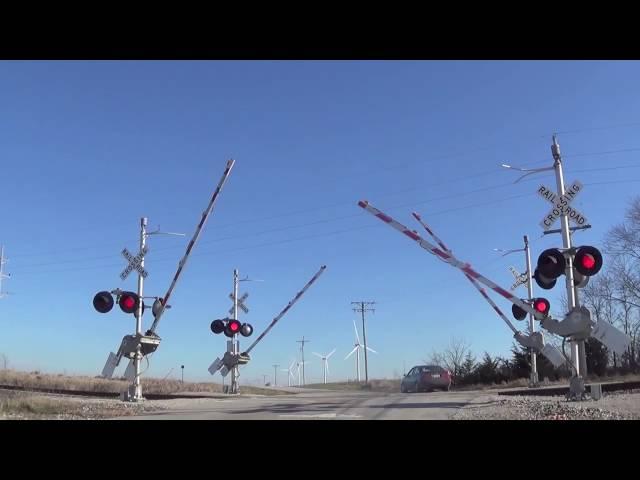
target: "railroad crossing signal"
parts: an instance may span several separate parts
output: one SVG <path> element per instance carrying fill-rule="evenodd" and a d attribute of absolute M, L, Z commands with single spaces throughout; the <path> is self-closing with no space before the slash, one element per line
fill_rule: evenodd
<path fill-rule="evenodd" d="M 541 197 L 550 202 L 553 206 L 540 223 L 540 224 L 545 231 L 549 229 L 565 212 L 568 219 L 574 221 L 577 225 L 581 226 L 588 223 L 586 217 L 581 213 L 569 205 L 582 190 L 583 186 L 577 179 L 569 188 L 565 189 L 565 194 L 560 196 L 553 190 L 543 185 L 538 188 L 537 192 Z"/>
<path fill-rule="evenodd" d="M 148 251 L 148 247 L 146 246 L 134 257 L 125 247 L 121 252 L 125 259 L 127 259 L 129 263 L 127 267 L 121 272 L 120 277 L 124 281 L 130 273 L 134 270 L 138 271 L 141 276 L 146 279 L 148 273 L 140 264 Z"/>
<path fill-rule="evenodd" d="M 240 308 L 246 315 L 249 311 L 249 310 L 245 305 L 243 302 L 247 299 L 249 295 L 248 293 L 245 293 L 238 299 L 237 304 L 238 308 Z M 234 296 L 232 292 L 228 295 L 232 302 L 234 301 Z M 234 307 L 232 306 L 229 311 L 229 314 L 233 314 Z"/>
<path fill-rule="evenodd" d="M 123 312 L 129 314 L 136 313 L 141 301 L 143 306 L 142 310 L 144 313 L 144 303 L 140 297 L 136 293 L 127 291 L 122 291 L 117 289 L 112 292 L 104 291 L 99 292 L 94 296 L 93 305 L 96 310 L 101 313 L 108 313 L 113 307 L 115 302 L 112 294 L 116 294 L 117 302 Z"/>
<path fill-rule="evenodd" d="M 525 303 L 530 303 L 536 311 L 544 315 L 548 315 L 550 310 L 550 304 L 548 300 L 540 297 L 541 298 L 535 298 L 530 302 L 525 299 L 521 299 Z M 516 304 L 512 304 L 512 310 L 513 316 L 518 320 L 523 320 L 527 317 L 527 312 Z"/>
<path fill-rule="evenodd" d="M 249 337 L 253 332 L 253 327 L 247 323 L 242 323 L 234 319 L 225 318 L 223 319 L 217 319 L 212 322 L 210 326 L 211 331 L 215 334 L 224 333 L 227 337 L 231 338 L 238 333 L 245 337 Z"/>
<path fill-rule="evenodd" d="M 572 267 L 573 265 L 574 286 L 581 288 L 586 286 L 590 277 L 598 273 L 602 267 L 603 261 L 600 251 L 594 247 L 590 246 L 583 246 L 567 251 L 562 251 L 556 248 L 548 249 L 544 251 L 540 254 L 534 276 L 537 284 L 544 289 L 550 289 L 554 287 L 558 278 L 565 273 L 566 265 L 566 260 L 565 256 L 571 255 L 573 258 Z"/>
<path fill-rule="evenodd" d="M 94 297 L 93 301 L 93 305 L 96 310 L 101 313 L 108 313 L 112 309 L 114 305 L 114 301 L 113 297 L 111 293 L 107 291 L 102 291 L 97 293 Z"/>

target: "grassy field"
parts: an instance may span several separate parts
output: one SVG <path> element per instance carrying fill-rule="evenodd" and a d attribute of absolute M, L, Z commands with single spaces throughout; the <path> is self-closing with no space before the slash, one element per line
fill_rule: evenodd
<path fill-rule="evenodd" d="M 101 378 L 85 376 L 71 376 L 60 374 L 48 374 L 37 372 L 24 372 L 12 370 L 0 370 L 0 385 L 16 386 L 26 388 L 34 388 L 77 391 L 102 392 L 119 393 L 127 389 L 129 382 L 125 380 L 115 379 L 110 380 Z M 142 383 L 143 393 L 150 394 L 167 394 L 191 392 L 223 393 L 222 384 L 208 383 L 182 382 L 178 380 L 167 380 L 142 377 Z M 241 394 L 273 395 L 290 394 L 279 390 L 240 385 Z"/>

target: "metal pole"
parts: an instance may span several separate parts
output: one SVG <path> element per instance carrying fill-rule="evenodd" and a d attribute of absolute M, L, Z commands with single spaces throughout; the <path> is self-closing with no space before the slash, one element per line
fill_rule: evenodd
<path fill-rule="evenodd" d="M 184 384 L 184 365 L 181 365 L 182 375 L 182 384 Z"/>
<path fill-rule="evenodd" d="M 273 365 L 274 369 L 274 386 L 277 386 L 277 368 L 281 365 L 275 364 Z"/>
<path fill-rule="evenodd" d="M 3 266 L 5 262 L 4 257 L 4 245 L 0 246 L 0 298 L 4 298 L 4 295 L 2 287 L 2 281 L 5 276 L 3 270 Z"/>
<path fill-rule="evenodd" d="M 134 385 L 134 392 L 133 401 L 139 401 L 143 400 L 141 383 L 140 380 L 140 365 L 142 357 L 141 349 L 141 345 L 138 344 L 134 361 L 135 372 Z M 137 293 L 139 299 L 139 306 L 135 316 L 136 320 L 136 335 L 142 335 L 143 295 L 144 279 L 140 272 L 138 272 Z M 143 252 L 146 245 L 146 234 L 147 218 L 143 216 L 140 221 L 140 252 Z M 144 268 L 144 255 L 143 255 L 140 262 L 141 269 Z"/>
<path fill-rule="evenodd" d="M 365 316 L 365 305 L 362 301 L 361 305 L 363 329 L 364 352 L 365 366 L 365 384 L 368 385 L 368 368 L 367 345 L 366 339 Z"/>
<path fill-rule="evenodd" d="M 532 301 L 533 297 L 532 273 L 529 240 L 527 235 L 525 235 L 524 239 L 527 275 L 527 287 L 529 300 Z M 539 378 L 537 370 L 537 355 L 534 349 L 531 349 L 531 371 L 530 386 L 537 386 L 539 382 Z M 529 321 L 530 335 L 535 332 L 534 316 L 529 312 Z"/>
<path fill-rule="evenodd" d="M 238 278 L 239 274 L 237 269 L 234 269 L 233 290 L 234 299 L 233 302 L 233 319 L 238 320 Z M 238 367 L 236 364 L 231 371 L 231 393 L 235 394 L 238 390 L 237 380 L 238 372 Z M 234 334 L 232 338 L 231 353 L 236 354 L 238 353 L 237 342 L 237 334 Z"/>
<path fill-rule="evenodd" d="M 4 273 L 4 266 L 8 261 L 8 259 L 4 257 L 4 248 L 3 244 L 0 248 L 0 299 L 1 299 L 9 295 L 9 292 L 3 289 L 2 283 L 4 279 L 11 279 L 11 274 Z"/>
<path fill-rule="evenodd" d="M 324 384 L 326 384 L 326 367 L 327 365 L 326 358 L 323 358 L 323 372 Z"/>
<path fill-rule="evenodd" d="M 360 369 L 359 352 L 360 346 L 358 343 L 356 353 L 356 360 L 357 374 L 357 378 L 358 384 L 361 380 Z"/>
<path fill-rule="evenodd" d="M 554 160 L 554 168 L 556 176 L 558 195 L 561 196 L 565 193 L 563 173 L 560 149 L 554 134 L 553 136 L 552 153 Z M 568 305 L 570 310 L 577 306 L 577 296 L 575 295 L 572 259 L 567 256 L 565 275 Z M 587 374 L 581 371 L 580 358 L 580 342 L 575 341 L 571 341 L 571 361 L 574 366 L 576 378 Z M 569 226 L 568 215 L 564 212 L 560 218 L 560 222 L 564 249 L 571 249 L 571 240 Z"/>
<path fill-rule="evenodd" d="M 304 335 L 301 343 L 302 359 L 302 384 L 304 387 L 305 383 L 305 370 L 304 351 L 304 342 L 305 344 Z"/>

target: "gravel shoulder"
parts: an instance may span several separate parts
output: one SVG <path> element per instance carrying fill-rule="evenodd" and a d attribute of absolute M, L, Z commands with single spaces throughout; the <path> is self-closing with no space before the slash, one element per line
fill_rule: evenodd
<path fill-rule="evenodd" d="M 489 398 L 485 398 L 485 403 L 477 405 L 470 404 L 451 418 L 457 420 L 625 420 L 640 419 L 640 392 L 634 393 L 611 393 L 604 396 L 598 401 L 589 400 L 580 402 L 570 402 L 559 396 L 550 397 L 530 396 L 502 397 L 495 395 Z"/>

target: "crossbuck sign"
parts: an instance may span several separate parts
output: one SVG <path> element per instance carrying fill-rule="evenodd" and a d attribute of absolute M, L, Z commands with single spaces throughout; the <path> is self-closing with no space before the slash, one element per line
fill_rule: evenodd
<path fill-rule="evenodd" d="M 244 304 L 244 301 L 248 298 L 249 294 L 248 293 L 244 293 L 238 300 L 237 304 L 238 308 L 239 308 L 244 311 L 246 315 L 249 311 L 248 307 Z M 234 300 L 234 296 L 232 292 L 230 295 L 229 293 L 229 297 L 233 302 Z M 232 306 L 228 313 L 233 314 L 234 309 Z"/>
<path fill-rule="evenodd" d="M 581 226 L 588 223 L 586 217 L 581 213 L 569 205 L 582 190 L 584 186 L 578 181 L 574 181 L 572 185 L 565 189 L 564 195 L 559 195 L 551 189 L 543 185 L 539 187 L 537 193 L 553 205 L 551 209 L 540 223 L 540 224 L 545 231 L 551 228 L 557 219 L 566 214 L 570 220 L 574 221 L 577 225 Z"/>
<path fill-rule="evenodd" d="M 146 278 L 148 275 L 148 273 L 140 264 L 148 251 L 148 247 L 146 246 L 134 257 L 125 247 L 120 253 L 128 260 L 129 264 L 121 273 L 120 276 L 122 280 L 125 280 L 130 273 L 134 270 L 137 270 L 142 277 L 142 278 Z"/>
<path fill-rule="evenodd" d="M 511 287 L 512 292 L 514 290 L 521 285 L 526 284 L 528 281 L 528 272 L 521 274 L 512 266 L 509 268 L 511 272 L 515 278 L 515 282 Z"/>

